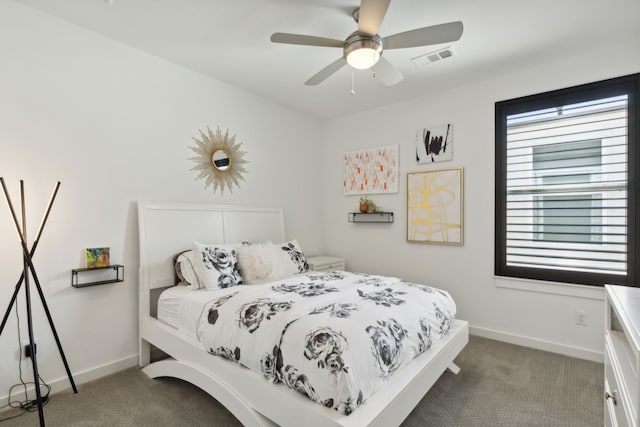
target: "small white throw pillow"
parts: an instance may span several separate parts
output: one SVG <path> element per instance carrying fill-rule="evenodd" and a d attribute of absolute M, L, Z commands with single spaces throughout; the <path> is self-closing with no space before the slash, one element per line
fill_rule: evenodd
<path fill-rule="evenodd" d="M 241 274 L 243 280 L 243 284 L 258 284 L 270 282 L 281 278 L 283 273 L 278 271 L 277 255 L 275 246 L 270 242 L 258 243 L 245 244 L 237 249 L 237 257 Z"/>

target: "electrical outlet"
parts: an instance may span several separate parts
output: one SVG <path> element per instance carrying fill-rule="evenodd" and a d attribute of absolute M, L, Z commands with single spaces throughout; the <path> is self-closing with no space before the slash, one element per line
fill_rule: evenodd
<path fill-rule="evenodd" d="M 576 310 L 575 313 L 575 324 L 578 325 L 583 326 L 587 326 L 587 322 L 588 318 L 587 314 L 584 311 L 580 310 Z"/>
<path fill-rule="evenodd" d="M 34 350 L 36 351 L 32 351 L 31 345 L 29 340 L 23 341 L 22 342 L 22 358 L 25 359 L 31 358 L 32 354 L 33 354 L 38 351 L 37 350 L 37 344 L 35 338 L 34 341 Z"/>
<path fill-rule="evenodd" d="M 31 358 L 33 353 L 34 354 L 37 350 L 37 345 L 34 341 L 33 348 L 33 352 L 30 344 L 27 344 L 24 348 L 24 354 L 25 358 Z"/>

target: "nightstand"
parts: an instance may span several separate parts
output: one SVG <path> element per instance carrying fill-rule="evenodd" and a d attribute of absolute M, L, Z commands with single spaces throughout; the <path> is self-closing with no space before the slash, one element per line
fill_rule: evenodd
<path fill-rule="evenodd" d="M 325 256 L 316 256 L 307 258 L 307 262 L 309 266 L 309 271 L 322 271 L 341 270 L 345 270 L 345 260 L 344 258 Z"/>

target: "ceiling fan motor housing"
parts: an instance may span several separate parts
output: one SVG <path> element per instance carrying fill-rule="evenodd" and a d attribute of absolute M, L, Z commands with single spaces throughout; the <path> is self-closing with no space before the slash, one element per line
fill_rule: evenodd
<path fill-rule="evenodd" d="M 343 56 L 350 64 L 356 68 L 360 68 L 354 64 L 349 59 L 349 55 L 357 51 L 365 49 L 371 51 L 371 55 L 376 55 L 374 65 L 382 54 L 383 48 L 381 37 L 378 35 L 371 35 L 356 31 L 349 36 L 345 41 L 343 49 Z M 364 66 L 360 69 L 368 68 L 374 64 L 369 64 L 368 66 Z"/>

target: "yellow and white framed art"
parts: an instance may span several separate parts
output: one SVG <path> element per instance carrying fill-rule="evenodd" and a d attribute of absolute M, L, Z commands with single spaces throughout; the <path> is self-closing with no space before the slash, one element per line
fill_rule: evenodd
<path fill-rule="evenodd" d="M 408 173 L 407 178 L 407 242 L 435 243 L 463 245 L 463 168 L 442 169 Z"/>

